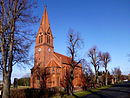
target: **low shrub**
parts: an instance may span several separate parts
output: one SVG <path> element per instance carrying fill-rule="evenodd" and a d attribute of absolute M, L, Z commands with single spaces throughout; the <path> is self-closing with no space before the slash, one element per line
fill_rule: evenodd
<path fill-rule="evenodd" d="M 54 91 L 50 91 L 47 89 L 35 89 L 30 88 L 26 89 L 12 89 L 11 92 L 11 98 L 50 98 L 50 97 L 55 95 L 57 93 Z"/>

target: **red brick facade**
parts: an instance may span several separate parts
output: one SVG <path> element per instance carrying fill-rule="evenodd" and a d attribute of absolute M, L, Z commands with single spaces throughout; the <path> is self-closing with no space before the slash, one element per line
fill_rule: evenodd
<path fill-rule="evenodd" d="M 54 52 L 53 40 L 53 36 L 51 30 L 49 22 L 48 15 L 46 8 L 45 7 L 41 22 L 36 38 L 35 53 L 34 67 L 31 70 L 31 78 L 30 80 L 31 88 L 37 88 L 44 87 L 48 88 L 55 87 L 65 87 L 67 86 L 69 73 L 68 74 L 69 68 L 69 66 L 62 63 L 70 63 L 68 62 L 72 59 L 71 58 L 58 53 Z M 82 69 L 80 68 L 76 68 L 74 72 L 74 79 L 73 83 L 74 87 L 81 87 L 82 83 L 81 77 Z M 82 65 L 78 65 L 81 66 L 82 68 Z"/>

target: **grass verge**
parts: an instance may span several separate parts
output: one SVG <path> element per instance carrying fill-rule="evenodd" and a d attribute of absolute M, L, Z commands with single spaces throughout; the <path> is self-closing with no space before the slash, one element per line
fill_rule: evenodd
<path fill-rule="evenodd" d="M 80 92 L 76 92 L 74 93 L 76 96 L 81 97 L 81 96 L 84 96 L 92 93 L 91 92 L 96 92 L 101 90 L 106 89 L 111 87 L 111 85 L 105 86 L 99 88 L 92 88 L 92 89 L 90 89 L 88 91 L 80 91 Z M 90 91 L 92 91 L 90 92 Z"/>
<path fill-rule="evenodd" d="M 31 87 L 29 86 L 19 86 L 16 88 L 14 88 L 11 84 L 11 89 L 26 89 Z"/>
<path fill-rule="evenodd" d="M 93 88 L 88 90 L 88 91 L 79 91 L 79 92 L 76 92 L 74 93 L 75 94 L 75 96 L 68 96 L 68 95 L 64 95 L 64 96 L 62 96 L 62 98 L 77 98 L 75 96 L 81 97 L 92 93 L 91 92 L 96 92 L 101 90 L 106 89 L 111 87 L 111 85 L 105 86 L 99 88 Z M 61 96 L 55 96 L 51 98 L 61 98 Z M 90 92 L 90 91 L 92 91 Z"/>

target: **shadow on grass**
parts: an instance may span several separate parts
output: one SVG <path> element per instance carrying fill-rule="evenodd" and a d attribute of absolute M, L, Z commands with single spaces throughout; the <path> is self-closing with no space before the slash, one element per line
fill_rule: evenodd
<path fill-rule="evenodd" d="M 106 96 L 106 95 L 98 93 L 100 91 L 94 92 L 90 90 L 88 91 L 95 95 L 99 96 L 100 98 L 113 98 L 109 96 L 109 97 Z"/>
<path fill-rule="evenodd" d="M 76 98 L 81 98 L 75 94 L 72 95 Z"/>
<path fill-rule="evenodd" d="M 124 82 L 126 83 L 122 83 L 114 85 L 112 87 L 100 90 L 101 91 L 96 91 L 96 92 L 92 90 L 89 90 L 87 91 L 92 93 L 91 94 L 81 97 L 82 98 L 89 98 L 91 95 L 91 98 L 95 98 L 93 97 L 100 98 L 115 98 L 115 96 L 120 97 L 121 96 L 125 96 L 121 98 L 127 98 L 125 97 L 130 98 L 130 82 Z"/>

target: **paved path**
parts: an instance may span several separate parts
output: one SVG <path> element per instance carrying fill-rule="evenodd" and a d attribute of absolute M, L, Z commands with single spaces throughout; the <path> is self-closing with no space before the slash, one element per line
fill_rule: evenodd
<path fill-rule="evenodd" d="M 119 84 L 107 89 L 100 91 L 96 92 L 92 92 L 91 90 L 92 94 L 87 95 L 81 98 L 130 98 L 130 82 L 126 82 L 124 83 Z"/>

